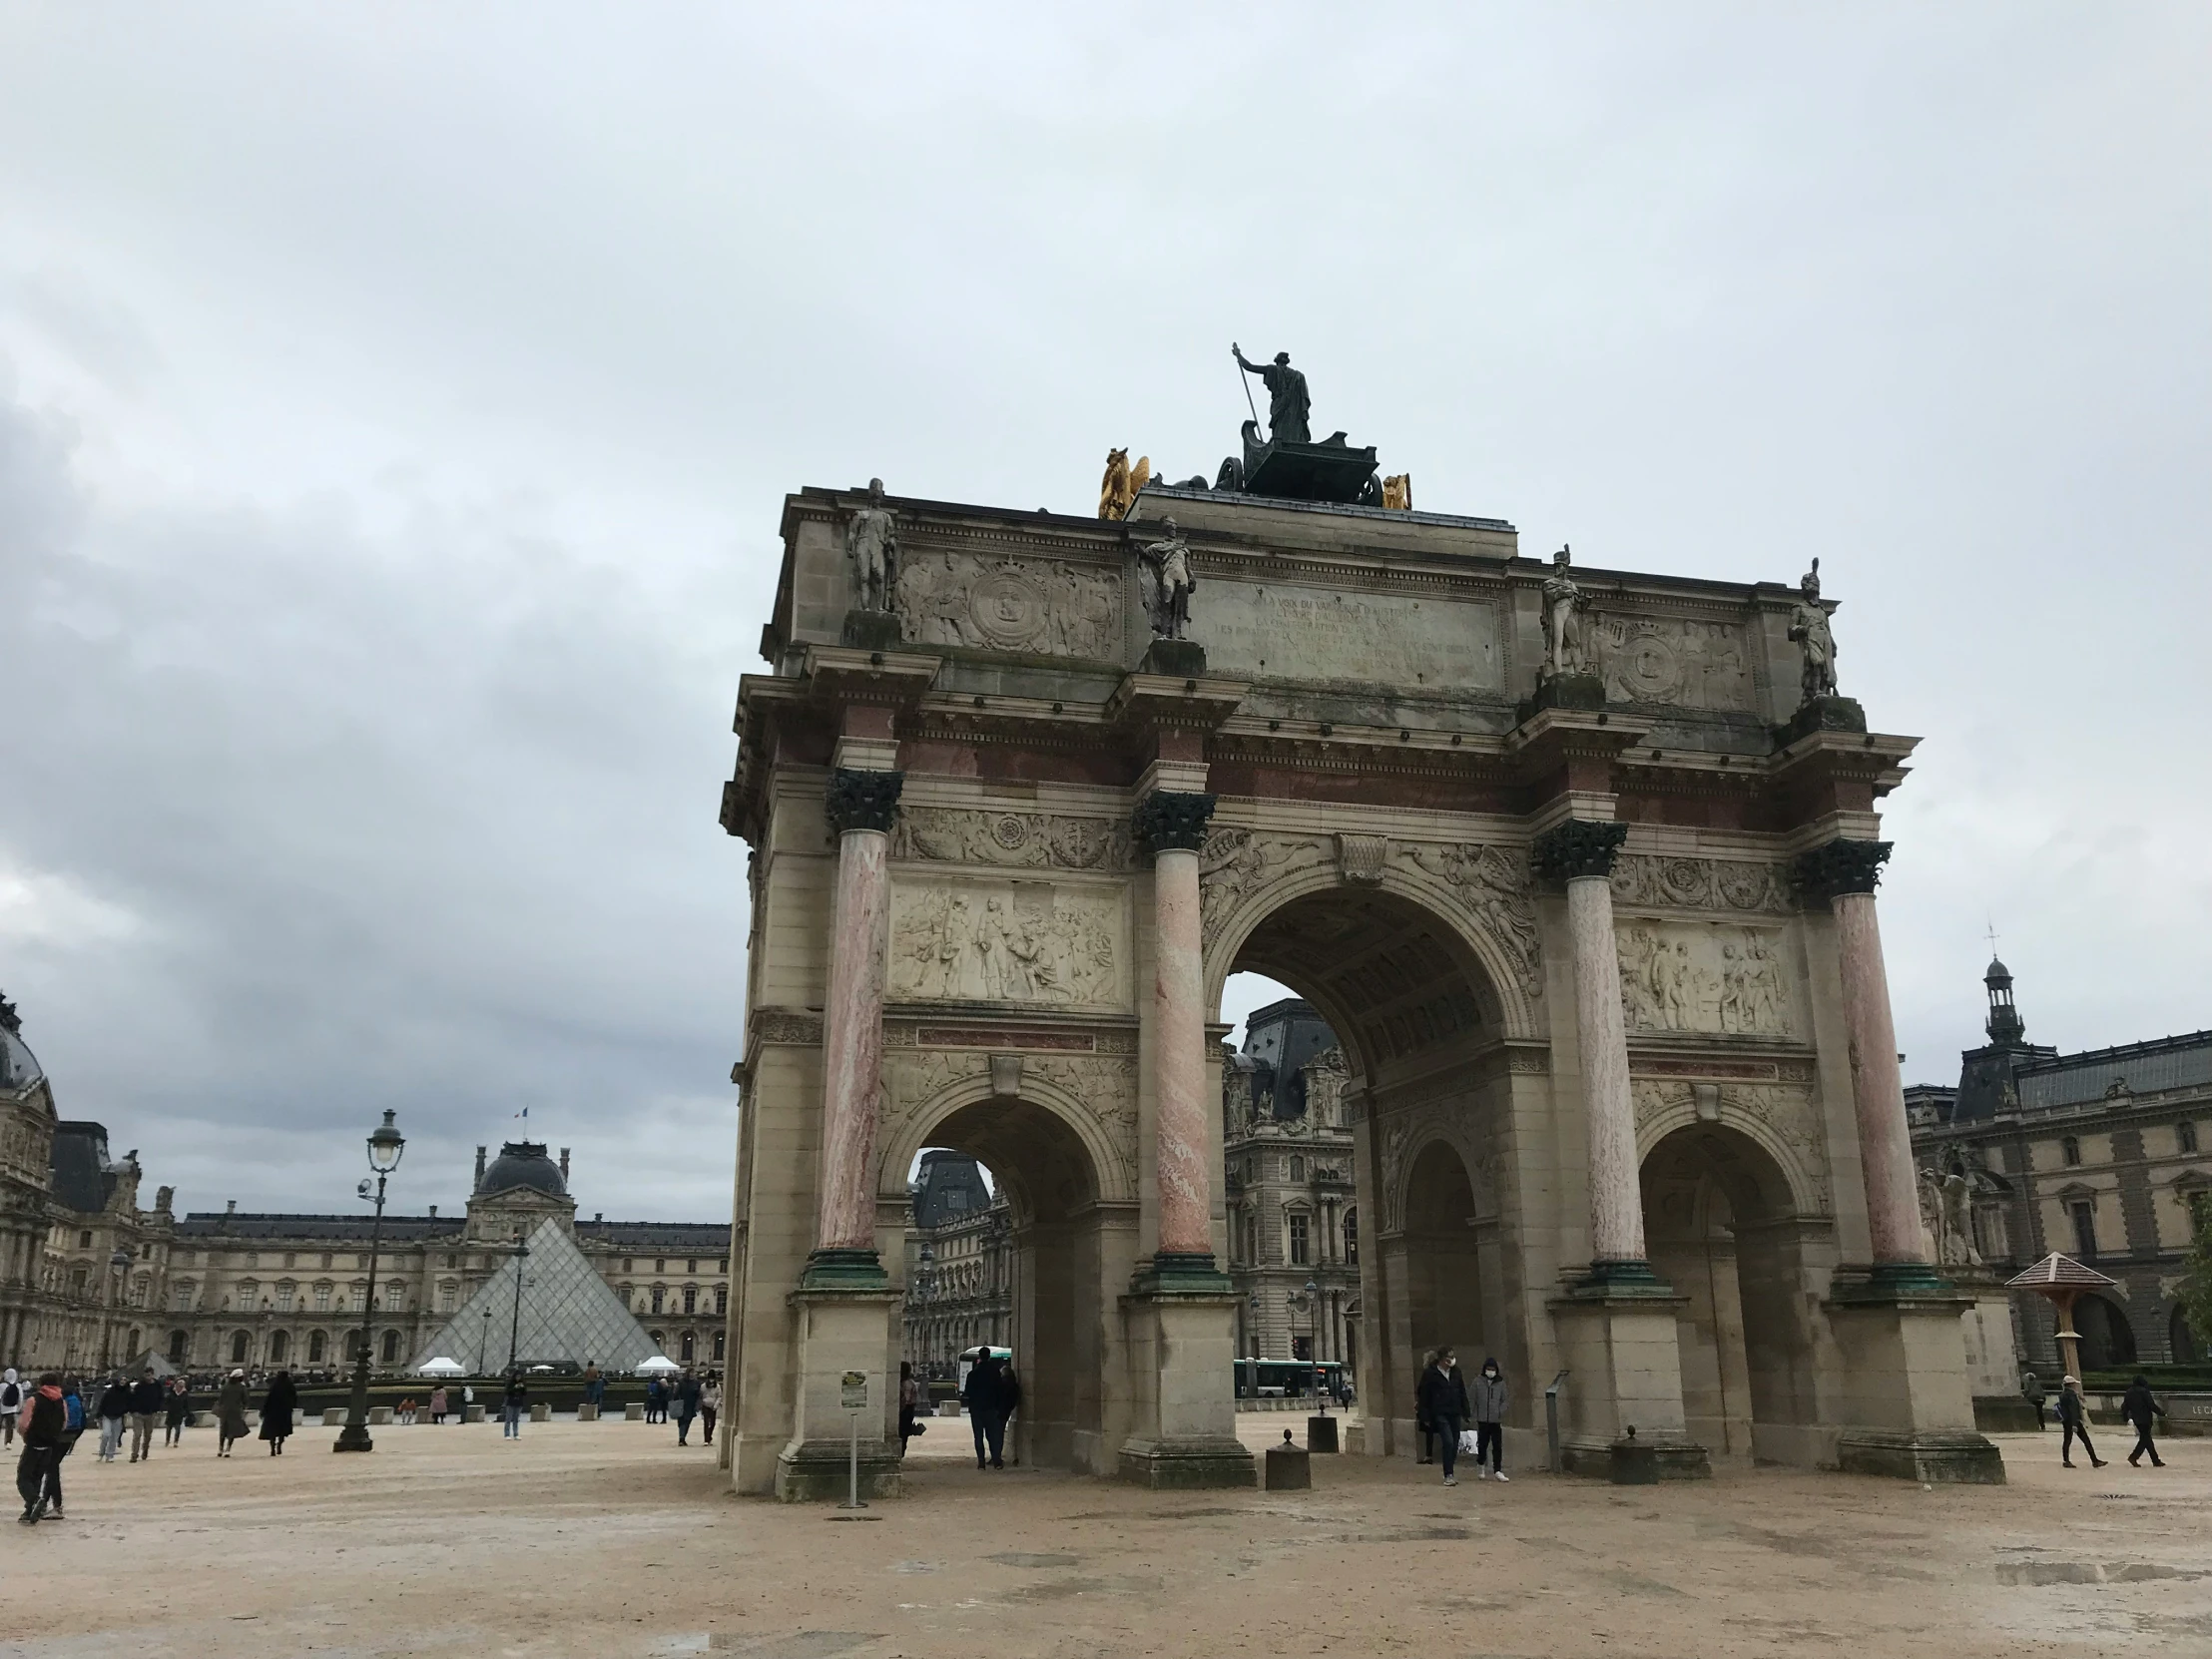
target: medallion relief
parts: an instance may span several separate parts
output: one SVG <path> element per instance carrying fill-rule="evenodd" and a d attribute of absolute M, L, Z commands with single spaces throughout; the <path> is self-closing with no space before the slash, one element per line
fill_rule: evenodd
<path fill-rule="evenodd" d="M 1113 660 L 1122 656 L 1123 629 L 1120 574 L 1032 560 L 990 559 L 950 551 L 913 555 L 900 569 L 897 606 L 908 638 L 923 644 Z"/>
<path fill-rule="evenodd" d="M 1122 871 L 1132 866 L 1132 839 L 1127 822 L 1031 812 L 904 807 L 891 835 L 891 857 L 1010 867 Z"/>
<path fill-rule="evenodd" d="M 1122 1008 L 1128 1006 L 1126 905 L 1119 888 L 1074 887 L 1046 881 L 976 879 L 967 881 L 894 881 L 886 991 L 891 1000 L 1001 1002 Z"/>
<path fill-rule="evenodd" d="M 1787 1036 L 1793 1027 L 1777 936 L 1773 929 L 1628 920 L 1617 925 L 1617 944 L 1624 1007 L 1630 1032 L 1718 1033 Z"/>
<path fill-rule="evenodd" d="M 1787 914 L 1797 908 L 1785 866 L 1762 862 L 1633 853 L 1616 854 L 1611 873 L 1611 886 L 1616 904 L 1712 908 Z"/>
<path fill-rule="evenodd" d="M 1608 700 L 1653 703 L 1700 710 L 1745 711 L 1752 709 L 1752 681 L 1741 628 L 1735 624 L 1702 620 L 1623 615 L 1592 610 L 1583 624 L 1598 676 L 1604 681 Z"/>

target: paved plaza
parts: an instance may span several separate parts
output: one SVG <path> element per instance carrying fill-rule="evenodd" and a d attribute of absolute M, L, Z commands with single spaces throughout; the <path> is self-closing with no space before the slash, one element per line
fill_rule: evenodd
<path fill-rule="evenodd" d="M 1719 1657 L 1787 1652 L 1927 1656 L 2212 1654 L 2212 1564 L 2202 1520 L 2212 1496 L 2212 1444 L 2174 1441 L 2166 1471 L 2058 1469 L 2055 1436 L 2004 1438 L 2010 1485 L 1930 1490 L 1876 1479 L 1723 1466 L 1711 1481 L 1640 1489 L 1537 1476 L 1441 1489 L 1431 1471 L 1348 1456 L 1319 1460 L 1312 1491 L 1161 1494 L 1110 1481 L 963 1465 L 961 1423 L 938 1421 L 912 1465 L 910 1497 L 878 1503 L 856 1524 L 828 1509 L 733 1496 L 708 1451 L 675 1448 L 672 1431 L 631 1423 L 533 1425 L 506 1443 L 495 1426 L 389 1427 L 371 1457 L 333 1457 L 318 1427 L 275 1462 L 257 1444 L 220 1463 L 205 1429 L 147 1467 L 101 1466 L 83 1449 L 67 1465 L 69 1520 L 9 1534 L 0 1557 L 0 1653 L 7 1659 L 442 1655 L 648 1659 L 692 1653 L 816 1656 L 1250 1654 L 1259 1653 Z M 1241 1423 L 1255 1451 L 1300 1419 L 1263 1415 Z"/>

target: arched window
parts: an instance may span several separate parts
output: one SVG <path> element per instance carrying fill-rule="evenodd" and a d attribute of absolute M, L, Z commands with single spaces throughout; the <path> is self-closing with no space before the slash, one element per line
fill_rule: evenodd
<path fill-rule="evenodd" d="M 248 1359 L 251 1341 L 250 1333 L 243 1331 L 234 1332 L 231 1347 L 231 1364 L 236 1365 L 244 1365 Z"/>
<path fill-rule="evenodd" d="M 2189 1324 L 2185 1310 L 2178 1306 L 2171 1312 L 2169 1335 L 2170 1363 L 2176 1365 L 2193 1365 L 2201 1363 L 2204 1347 Z"/>
<path fill-rule="evenodd" d="M 714 1335 L 712 1351 L 714 1363 L 721 1364 L 725 1358 L 726 1333 L 718 1330 Z"/>
<path fill-rule="evenodd" d="M 665 1334 L 660 1331 L 649 1331 L 648 1336 L 655 1348 L 656 1352 L 665 1352 Z"/>
<path fill-rule="evenodd" d="M 288 1333 L 282 1330 L 276 1330 L 271 1334 L 269 1342 L 269 1360 L 272 1365 L 282 1365 L 288 1357 Z"/>
<path fill-rule="evenodd" d="M 1359 1259 L 1359 1229 L 1358 1212 L 1356 1207 L 1347 1210 L 1344 1217 L 1344 1262 L 1349 1266 L 1357 1266 Z"/>
<path fill-rule="evenodd" d="M 308 1339 L 308 1364 L 320 1364 L 324 1359 L 326 1351 L 326 1335 L 318 1330 L 310 1333 Z"/>
<path fill-rule="evenodd" d="M 696 1359 L 696 1334 L 687 1330 L 681 1340 L 681 1360 L 688 1365 Z"/>
<path fill-rule="evenodd" d="M 183 1330 L 174 1330 L 169 1334 L 168 1359 L 172 1365 L 181 1368 L 187 1363 L 190 1343 L 189 1333 Z"/>
<path fill-rule="evenodd" d="M 2062 1162 L 2066 1167 L 2078 1166 L 2081 1162 L 2081 1150 L 2078 1138 L 2073 1136 L 2062 1137 L 2060 1145 Z"/>
<path fill-rule="evenodd" d="M 381 1355 L 382 1364 L 394 1364 L 398 1359 L 399 1333 L 395 1330 L 387 1330 L 382 1336 Z"/>

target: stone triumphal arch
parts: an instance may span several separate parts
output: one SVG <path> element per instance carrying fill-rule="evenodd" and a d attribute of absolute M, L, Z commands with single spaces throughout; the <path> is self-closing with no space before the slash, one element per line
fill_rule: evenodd
<path fill-rule="evenodd" d="M 1507 523 L 1373 504 L 1273 498 L 1226 465 L 1218 487 L 1145 485 L 1120 517 L 1078 518 L 813 488 L 788 498 L 766 673 L 743 680 L 723 825 L 750 843 L 751 926 L 730 1343 L 734 1483 L 798 1498 L 842 1489 L 851 1373 L 868 1382 L 860 1460 L 876 1491 L 898 1487 L 895 1388 L 908 1168 L 925 1145 L 973 1152 L 1004 1182 L 1014 1231 L 1018 1446 L 1033 1462 L 1175 1486 L 1252 1481 L 1235 1429 L 1222 1154 L 1220 993 L 1231 972 L 1257 969 L 1311 998 L 1343 1040 L 1361 1230 L 1358 1375 L 1370 1455 L 1411 1455 L 1410 1397 L 1424 1350 L 1496 1355 L 1512 1383 L 1515 1454 L 1540 1448 L 1543 1388 L 1558 1377 L 1567 1466 L 1699 1474 L 1720 1454 L 1938 1479 L 2002 1478 L 1993 1447 L 1973 1431 L 1957 1292 L 1932 1271 L 1920 1226 L 1873 890 L 1884 857 L 1876 802 L 1903 779 L 1914 740 L 1877 734 L 1834 686 L 1829 612 L 1816 583 L 1738 585 L 1530 561 Z M 1248 436 L 1249 477 L 1305 477 L 1366 453 Z"/>

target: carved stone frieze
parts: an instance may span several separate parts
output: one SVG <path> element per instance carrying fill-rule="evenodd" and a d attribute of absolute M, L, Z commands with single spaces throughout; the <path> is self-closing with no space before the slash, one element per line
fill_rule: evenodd
<path fill-rule="evenodd" d="M 1616 933 L 1623 1001 L 1630 1032 L 1693 1032 L 1787 1036 L 1794 1024 L 1777 935 L 1772 929 L 1637 920 L 1619 923 Z"/>
<path fill-rule="evenodd" d="M 1039 560 L 991 559 L 965 553 L 939 551 L 909 556 L 898 576 L 898 608 L 907 637 L 920 643 L 1115 661 L 1121 657 L 1123 637 L 1121 575 Z"/>
<path fill-rule="evenodd" d="M 1615 904 L 1728 909 L 1753 912 L 1786 913 L 1796 908 L 1786 867 L 1762 862 L 1624 852 L 1615 858 L 1610 878 Z"/>
<path fill-rule="evenodd" d="M 1210 830 L 1201 849 L 1202 942 L 1210 949 L 1224 924 L 1246 896 L 1268 881 L 1311 863 L 1333 858 L 1335 849 L 1318 838 L 1270 835 L 1239 828 L 1217 828 Z"/>
<path fill-rule="evenodd" d="M 1741 627 L 1732 623 L 1700 619 L 1626 615 L 1593 609 L 1583 623 L 1589 650 L 1609 701 L 1654 703 L 1689 709 L 1740 712 L 1753 708 L 1753 683 Z"/>
<path fill-rule="evenodd" d="M 1004 867 L 1078 869 L 1111 872 L 1129 869 L 1134 858 L 1130 826 L 1117 820 L 1031 812 L 908 807 L 901 814 L 891 842 L 891 856 Z"/>
<path fill-rule="evenodd" d="M 956 1001 L 1126 1008 L 1129 1003 L 1126 903 L 1120 890 L 1043 881 L 985 879 L 896 881 L 893 888 L 886 994 L 897 1001 Z"/>
<path fill-rule="evenodd" d="M 1406 843 L 1392 845 L 1392 855 L 1448 885 L 1460 898 L 1467 914 L 1508 951 L 1522 993 L 1532 999 L 1540 996 L 1542 985 L 1541 934 L 1533 898 L 1530 868 L 1518 852 L 1494 845 Z"/>
<path fill-rule="evenodd" d="M 752 1020 L 749 1035 L 752 1040 L 764 1043 L 795 1044 L 805 1046 L 819 1045 L 823 1041 L 824 1023 L 820 1014 L 778 1009 L 763 1009 L 756 1012 Z"/>

